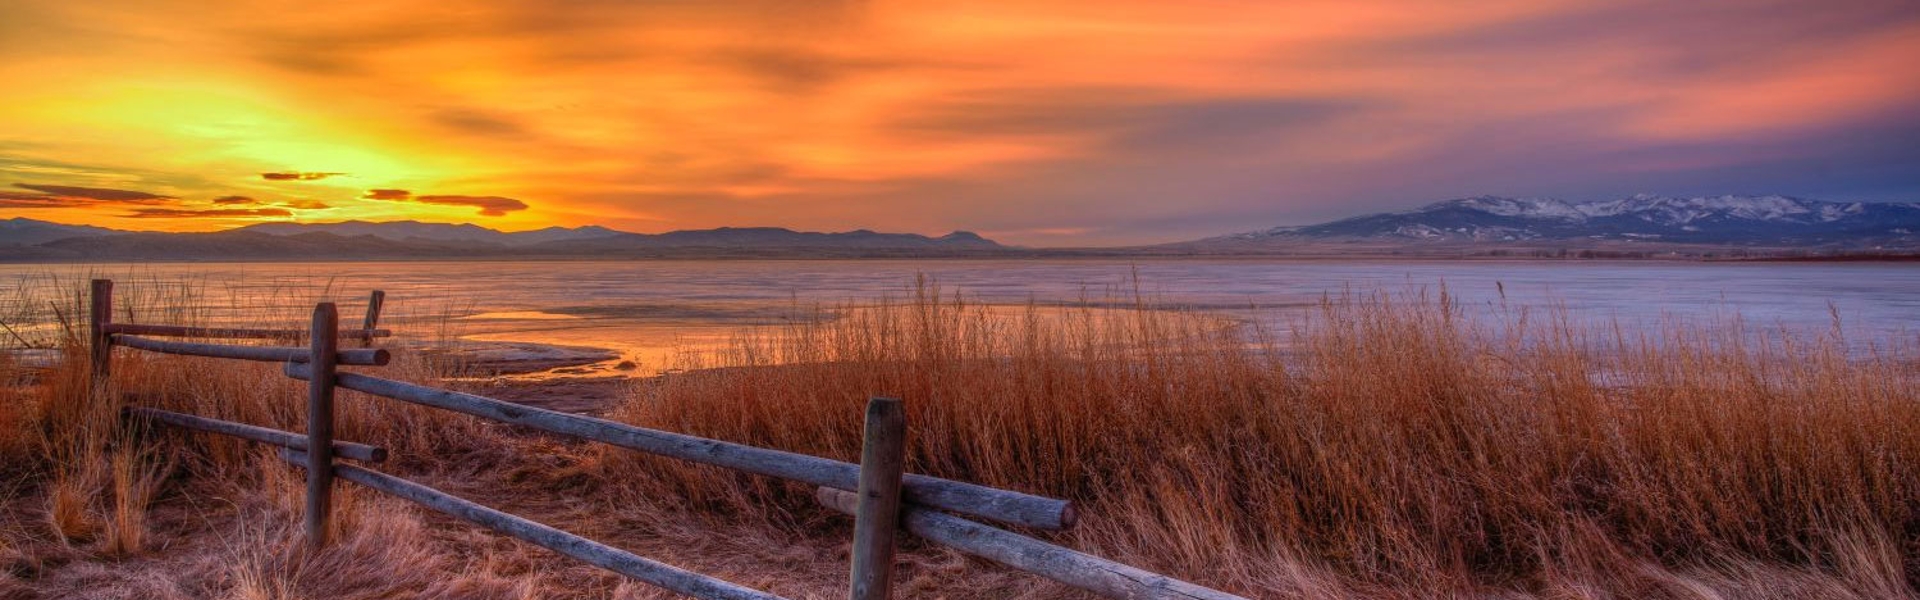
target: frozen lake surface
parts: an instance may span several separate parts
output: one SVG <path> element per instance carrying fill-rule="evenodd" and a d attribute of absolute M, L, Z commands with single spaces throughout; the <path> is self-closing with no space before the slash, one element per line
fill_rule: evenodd
<path fill-rule="evenodd" d="M 152 313 L 139 322 L 187 317 L 203 324 L 295 325 L 304 322 L 310 302 L 323 298 L 340 302 L 350 323 L 369 289 L 385 289 L 389 296 L 388 323 L 417 339 L 445 333 L 472 340 L 603 347 L 656 368 L 670 350 L 716 343 L 743 328 L 777 324 L 812 313 L 812 307 L 910 298 L 920 275 L 977 303 L 1046 305 L 1132 301 L 1136 291 L 1155 305 L 1211 310 L 1280 327 L 1327 295 L 1436 292 L 1443 286 L 1470 312 L 1563 306 L 1577 322 L 1654 329 L 1665 323 L 1721 321 L 1737 315 L 1754 328 L 1830 329 L 1836 314 L 1850 335 L 1903 338 L 1920 329 L 1920 266 L 1912 263 L 1738 263 L 1543 261 L 1309 261 L 1273 259 L 1051 260 L 684 261 L 233 263 L 78 265 L 0 265 L 1 318 L 16 328 L 34 328 L 61 300 L 54 290 L 81 288 L 90 276 L 117 279 L 119 303 Z M 169 304 L 180 297 L 192 297 L 192 307 Z"/>

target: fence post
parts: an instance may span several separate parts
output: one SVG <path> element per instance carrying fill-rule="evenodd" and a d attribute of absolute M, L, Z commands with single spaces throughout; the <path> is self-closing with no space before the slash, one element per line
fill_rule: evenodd
<path fill-rule="evenodd" d="M 370 295 L 363 323 L 362 329 L 367 335 L 361 338 L 362 347 L 370 347 L 373 343 L 372 330 L 376 329 L 383 307 L 385 293 L 381 290 L 373 290 Z"/>
<path fill-rule="evenodd" d="M 851 599 L 856 600 L 886 600 L 890 599 L 896 532 L 899 523 L 901 483 L 905 459 L 906 421 L 901 399 L 876 397 L 870 399 L 866 414 L 851 565 Z"/>
<path fill-rule="evenodd" d="M 336 306 L 332 303 L 321 303 L 316 306 L 312 317 L 308 363 L 312 374 L 309 380 L 307 433 L 308 439 L 307 487 L 305 525 L 310 548 L 317 551 L 327 545 L 333 477 L 333 407 L 337 354 L 338 318 Z"/>
<path fill-rule="evenodd" d="M 91 279 L 89 319 L 90 377 L 90 389 L 98 399 L 103 396 L 111 370 L 112 346 L 107 329 L 111 322 L 113 281 L 108 279 Z"/>

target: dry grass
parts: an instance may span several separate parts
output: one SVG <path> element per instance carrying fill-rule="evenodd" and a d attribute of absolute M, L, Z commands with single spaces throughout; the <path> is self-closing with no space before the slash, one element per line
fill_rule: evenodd
<path fill-rule="evenodd" d="M 100 525 L 92 513 L 89 504 L 94 493 L 85 476 L 62 476 L 53 481 L 47 493 L 46 515 L 49 527 L 62 543 L 69 544 L 92 540 Z"/>
<path fill-rule="evenodd" d="M 701 369 L 640 384 L 614 417 L 649 426 L 854 461 L 863 403 L 870 394 L 897 395 L 909 401 L 911 470 L 1076 500 L 1085 516 L 1076 531 L 1042 535 L 1081 549 L 1255 597 L 1910 598 L 1920 571 L 1920 372 L 1908 347 L 1849 354 L 1837 332 L 1763 336 L 1732 323 L 1643 337 L 1574 326 L 1552 311 L 1469 318 L 1445 296 L 1332 299 L 1284 335 L 1268 335 L 1211 315 L 1155 310 L 975 306 L 927 287 L 914 299 L 831 311 L 841 317 L 743 336 L 724 354 L 684 365 Z M 308 553 L 299 532 L 301 475 L 256 446 L 212 436 L 130 428 L 115 417 L 125 402 L 298 431 L 304 427 L 299 386 L 270 366 L 120 352 L 110 394 L 88 396 L 83 345 L 72 335 L 55 335 L 67 366 L 27 378 L 1 363 L 0 447 L 23 459 L 0 465 L 0 598 L 655 598 L 651 590 L 346 485 L 338 494 L 337 545 Z M 340 397 L 339 437 L 389 447 L 396 459 L 382 468 L 657 558 L 794 597 L 835 597 L 844 583 L 846 520 L 815 508 L 806 489 L 723 471 L 504 431 L 464 418 L 352 394 Z M 1071 597 L 1069 590 L 912 543 L 900 579 L 905 597 Z M 199 310 L 178 291 L 127 296 L 143 322 L 195 322 Z M 404 354 L 380 376 L 433 382 L 442 367 Z M 267 292 L 277 303 L 311 306 L 312 296 Z M 262 314 L 258 327 L 305 321 L 282 313 Z"/>
<path fill-rule="evenodd" d="M 294 431 L 304 431 L 304 385 L 280 375 L 278 365 L 117 352 L 110 387 L 99 395 L 89 391 L 83 333 L 67 315 L 83 313 L 76 304 L 56 304 L 50 309 L 61 326 L 51 338 L 66 355 L 57 368 L 35 374 L 0 363 L 0 374 L 11 378 L 0 403 L 0 449 L 22 449 L 0 469 L 0 490 L 20 490 L 20 501 L 0 494 L 0 583 L 17 576 L 39 581 L 35 594 L 16 597 L 236 598 L 407 597 L 444 583 L 448 563 L 422 531 L 420 516 L 397 501 L 375 500 L 356 490 L 336 494 L 339 544 L 315 555 L 306 551 L 299 534 L 302 485 L 299 473 L 251 444 L 224 437 L 147 428 L 118 418 L 123 405 L 136 404 Z M 490 431 L 471 419 L 343 392 L 337 403 L 337 436 L 391 448 L 401 467 L 422 468 L 440 464 L 436 454 L 498 444 Z M 204 324 L 191 290 L 157 294 L 124 284 L 117 310 L 149 322 Z M 416 381 L 437 381 L 438 373 L 419 356 L 405 355 L 380 374 Z M 262 311 L 237 324 L 285 328 L 285 311 Z M 333 293 L 329 286 L 290 302 L 305 305 Z M 156 515 L 156 503 L 167 503 L 174 514 Z"/>
<path fill-rule="evenodd" d="M 1027 310 L 1015 317 L 926 289 L 916 299 L 842 311 L 850 316 L 744 338 L 711 366 L 641 389 L 616 416 L 638 424 L 855 461 L 862 402 L 872 393 L 908 399 L 913 471 L 1074 499 L 1086 515 L 1080 528 L 1057 538 L 1072 546 L 1249 595 L 1534 594 L 1559 597 L 1741 597 L 1779 586 L 1830 597 L 1906 598 L 1920 572 L 1920 477 L 1920 389 L 1909 353 L 1848 356 L 1836 336 L 1755 338 L 1737 327 L 1684 329 L 1650 339 L 1574 327 L 1560 317 L 1513 310 L 1485 323 L 1468 318 L 1445 297 L 1331 299 L 1281 340 L 1180 311 Z M 801 489 L 610 451 L 603 458 L 610 481 L 630 482 L 635 498 L 686 498 L 680 509 L 723 513 L 798 531 L 819 530 L 822 518 Z"/>

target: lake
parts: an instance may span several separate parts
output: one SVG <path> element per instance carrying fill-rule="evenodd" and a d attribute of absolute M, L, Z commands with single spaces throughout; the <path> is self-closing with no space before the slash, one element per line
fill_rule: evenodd
<path fill-rule="evenodd" d="M 920 277 L 979 303 L 1048 305 L 1132 301 L 1136 292 L 1155 306 L 1211 310 L 1281 328 L 1326 295 L 1437 292 L 1443 287 L 1471 312 L 1562 306 L 1577 322 L 1654 329 L 1667 323 L 1720 321 L 1737 316 L 1756 329 L 1829 330 L 1836 315 L 1857 344 L 1906 336 L 1920 329 L 1920 265 L 1895 263 L 1734 263 L 1561 261 L 1350 261 L 1263 259 L 1048 259 L 1044 260 L 673 261 L 234 263 L 79 265 L 0 265 L 0 318 L 27 337 L 46 334 L 55 289 L 76 289 L 91 277 L 114 278 L 120 304 L 136 307 L 135 321 L 189 320 L 199 323 L 289 327 L 304 323 L 312 302 L 322 297 L 342 303 L 344 323 L 355 321 L 368 289 L 388 291 L 387 323 L 414 339 L 443 335 L 471 340 L 606 348 L 654 373 L 674 350 L 712 345 L 745 328 L 777 324 L 811 313 L 811 307 L 911 297 Z"/>

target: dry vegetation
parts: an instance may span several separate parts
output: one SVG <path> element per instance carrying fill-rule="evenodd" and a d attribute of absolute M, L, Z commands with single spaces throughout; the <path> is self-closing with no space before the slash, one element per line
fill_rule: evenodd
<path fill-rule="evenodd" d="M 1516 309 L 1486 328 L 1470 321 L 1445 296 L 1330 300 L 1282 340 L 1179 312 L 1028 311 L 1019 319 L 926 290 L 921 297 L 742 341 L 718 364 L 793 366 L 693 371 L 645 389 L 616 416 L 636 423 L 844 459 L 855 458 L 861 401 L 872 392 L 909 400 L 911 470 L 1076 500 L 1086 516 L 1066 544 L 1253 596 L 1530 593 L 1554 597 L 1905 597 L 1919 572 L 1920 402 L 1914 363 L 1886 355 L 1849 358 L 1835 335 L 1752 343 L 1736 324 L 1646 339 L 1589 332 Z M 641 496 L 688 499 L 692 508 L 749 515 L 777 526 L 805 527 L 812 521 L 804 492 L 610 451 L 602 460 Z"/>
<path fill-rule="evenodd" d="M 841 317 L 743 336 L 726 352 L 685 365 L 697 369 L 639 384 L 611 417 L 643 425 L 843 459 L 855 459 L 862 403 L 873 393 L 906 398 L 911 416 L 910 470 L 1076 500 L 1081 527 L 1045 538 L 1252 597 L 1906 598 L 1920 572 L 1920 372 L 1908 347 L 1849 352 L 1838 331 L 1790 335 L 1742 330 L 1737 322 L 1648 336 L 1574 327 L 1552 311 L 1472 319 L 1443 295 L 1330 299 L 1286 334 L 1263 334 L 1222 319 L 1178 311 L 977 307 L 926 286 L 915 299 L 833 311 Z M 0 452 L 0 598 L 493 598 L 654 597 L 614 577 L 347 486 L 337 546 L 315 555 L 300 546 L 298 472 L 243 442 L 130 428 L 112 417 L 125 402 L 299 430 L 299 387 L 271 366 L 119 354 L 113 395 L 88 399 L 79 343 L 67 338 L 65 367 L 30 377 L 0 361 Z M 348 393 L 341 402 L 340 437 L 391 448 L 387 470 L 664 560 L 793 597 L 837 597 L 849 521 L 816 508 L 805 488 L 492 427 L 471 420 Z M 908 544 L 902 597 L 1075 597 L 1071 591 L 921 544 Z M 405 358 L 381 376 L 430 381 L 441 368 Z"/>

